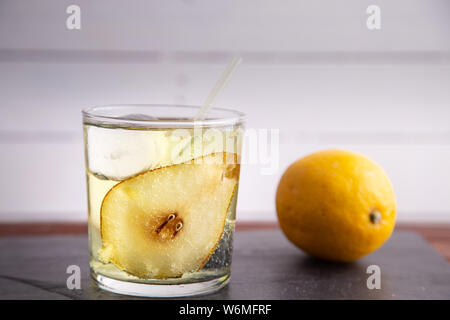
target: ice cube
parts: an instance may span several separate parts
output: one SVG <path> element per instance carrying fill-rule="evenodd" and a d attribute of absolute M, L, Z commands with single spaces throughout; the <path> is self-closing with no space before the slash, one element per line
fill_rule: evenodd
<path fill-rule="evenodd" d="M 87 142 L 88 164 L 89 170 L 95 174 L 104 176 L 113 180 L 122 180 L 127 178 L 140 172 L 160 166 L 167 152 L 167 140 L 164 131 L 145 131 L 107 128 L 90 126 L 87 131 Z"/>
<path fill-rule="evenodd" d="M 156 117 L 144 114 L 129 114 L 122 117 L 128 120 L 144 121 L 147 120 L 158 120 L 158 118 Z"/>

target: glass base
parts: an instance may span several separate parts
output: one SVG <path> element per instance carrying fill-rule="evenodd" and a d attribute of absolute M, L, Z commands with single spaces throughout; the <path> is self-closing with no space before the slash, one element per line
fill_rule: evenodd
<path fill-rule="evenodd" d="M 226 286 L 229 281 L 229 274 L 212 280 L 207 281 L 183 284 L 153 284 L 130 282 L 118 280 L 101 275 L 93 273 L 91 275 L 101 289 L 118 294 L 145 297 L 156 297 L 163 298 L 180 297 L 209 294 L 215 292 Z"/>

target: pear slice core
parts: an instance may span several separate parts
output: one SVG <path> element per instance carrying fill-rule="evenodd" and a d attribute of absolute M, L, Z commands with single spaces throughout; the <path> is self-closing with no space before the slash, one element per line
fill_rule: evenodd
<path fill-rule="evenodd" d="M 114 186 L 104 198 L 101 209 L 101 223 L 102 247 L 99 253 L 101 260 L 106 263 L 110 262 L 128 273 L 141 278 L 166 278 L 179 277 L 188 272 L 196 271 L 204 265 L 217 246 L 222 235 L 229 205 L 238 182 L 239 168 L 236 154 L 224 153 L 216 153 L 184 163 L 147 171 L 130 178 Z"/>

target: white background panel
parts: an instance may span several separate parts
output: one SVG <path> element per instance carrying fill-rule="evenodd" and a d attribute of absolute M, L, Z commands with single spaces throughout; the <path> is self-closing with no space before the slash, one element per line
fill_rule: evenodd
<path fill-rule="evenodd" d="M 279 166 L 274 175 L 261 175 L 261 166 L 243 165 L 237 215 L 242 220 L 275 220 L 274 200 L 277 183 L 284 169 L 293 161 L 315 150 L 338 147 L 364 153 L 382 165 L 392 179 L 398 199 L 399 221 L 450 222 L 450 19 L 450 2 L 446 0 L 376 1 L 382 9 L 382 31 L 371 32 L 365 27 L 366 9 L 371 1 L 277 1 L 273 0 L 227 1 L 188 0 L 180 1 L 77 1 L 82 10 L 82 31 L 69 31 L 65 28 L 66 8 L 72 1 L 44 0 L 40 1 L 4 0 L 0 2 L 0 162 L 0 221 L 82 220 L 86 218 L 86 199 L 81 123 L 81 109 L 87 106 L 115 103 L 150 103 L 201 104 L 235 51 L 240 53 L 245 60 L 218 101 L 218 105 L 239 109 L 248 115 L 248 129 L 276 128 L 280 130 Z"/>

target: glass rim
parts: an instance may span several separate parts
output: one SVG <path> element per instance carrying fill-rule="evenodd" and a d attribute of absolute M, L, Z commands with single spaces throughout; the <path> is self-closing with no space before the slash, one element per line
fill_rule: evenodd
<path fill-rule="evenodd" d="M 131 107 L 137 108 L 141 107 L 158 108 L 177 108 L 185 110 L 190 109 L 197 111 L 201 110 L 201 106 L 194 105 L 172 104 L 107 104 L 88 107 L 82 110 L 83 119 L 83 123 L 90 124 L 121 124 L 141 126 L 160 127 L 183 127 L 206 126 L 224 126 L 229 125 L 242 124 L 245 122 L 246 118 L 245 114 L 236 110 L 225 108 L 214 107 L 210 109 L 210 112 L 218 111 L 230 115 L 210 118 L 202 120 L 195 120 L 192 118 L 156 119 L 130 119 L 123 116 L 119 116 L 103 115 L 95 112 Z"/>

